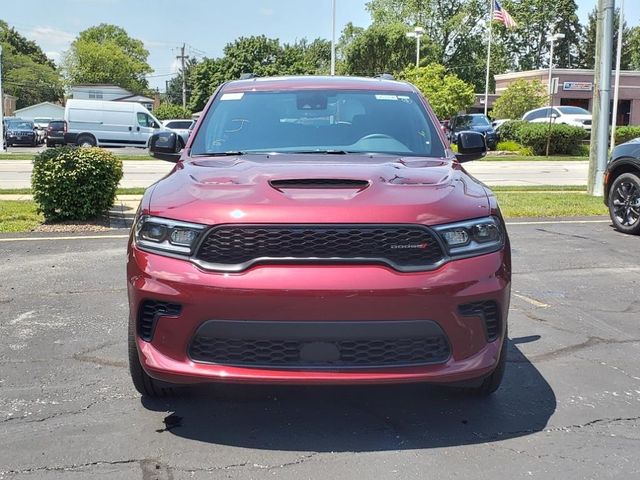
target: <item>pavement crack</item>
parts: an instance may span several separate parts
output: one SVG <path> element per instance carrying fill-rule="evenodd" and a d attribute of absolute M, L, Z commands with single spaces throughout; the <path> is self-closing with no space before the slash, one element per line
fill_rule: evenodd
<path fill-rule="evenodd" d="M 122 368 L 126 368 L 128 365 L 127 361 L 104 359 L 90 354 L 105 348 L 116 345 L 118 342 L 113 341 L 109 342 L 105 342 L 99 345 L 71 355 L 73 359 L 79 361 L 97 364 L 102 366 L 106 366 Z"/>
<path fill-rule="evenodd" d="M 231 470 L 247 468 L 259 470 L 265 470 L 269 471 L 288 468 L 303 464 L 320 454 L 317 452 L 312 452 L 289 462 L 271 465 L 254 463 L 249 461 L 245 462 L 205 468 L 206 467 L 196 468 L 186 468 L 174 467 L 174 470 L 188 473 L 205 472 L 214 472 L 224 470 Z"/>
<path fill-rule="evenodd" d="M 585 349 L 602 344 L 609 345 L 613 344 L 617 345 L 621 344 L 640 343 L 640 339 L 627 339 L 623 340 L 609 339 L 605 339 L 600 337 L 590 336 L 587 340 L 581 343 L 560 348 L 549 352 L 528 357 L 528 361 L 547 361 Z"/>
<path fill-rule="evenodd" d="M 74 464 L 59 466 L 34 467 L 18 470 L 12 470 L 0 471 L 0 475 L 7 475 L 26 474 L 40 472 L 48 472 L 75 471 L 94 466 L 109 465 L 119 465 L 137 463 L 141 462 L 143 460 L 135 459 L 124 459 L 126 460 L 102 461 L 97 461 L 78 464 Z"/>

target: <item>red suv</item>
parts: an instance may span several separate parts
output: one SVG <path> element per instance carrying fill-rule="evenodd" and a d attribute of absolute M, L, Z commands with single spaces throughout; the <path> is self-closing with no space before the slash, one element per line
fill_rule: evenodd
<path fill-rule="evenodd" d="M 511 270 L 509 241 L 494 194 L 463 170 L 461 162 L 482 157 L 487 149 L 482 134 L 462 131 L 457 137 L 458 153 L 453 153 L 429 105 L 413 85 L 384 78 L 290 77 L 240 80 L 223 84 L 213 95 L 183 150 L 174 132 L 159 132 L 151 138 L 150 151 L 155 157 L 177 162 L 171 173 L 146 191 L 130 236 L 127 271 L 130 310 L 129 335 L 130 369 L 135 387 L 144 395 L 162 395 L 171 385 L 210 382 L 278 384 L 357 384 L 427 382 L 458 385 L 486 395 L 497 389 L 504 373 Z"/>

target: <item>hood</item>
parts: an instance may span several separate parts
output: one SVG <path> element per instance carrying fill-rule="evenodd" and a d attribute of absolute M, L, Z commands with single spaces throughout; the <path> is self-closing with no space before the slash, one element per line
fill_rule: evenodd
<path fill-rule="evenodd" d="M 157 216 L 204 224 L 237 223 L 410 223 L 437 224 L 490 215 L 489 204 L 483 185 L 465 172 L 455 160 L 361 155 L 347 155 L 329 158 L 325 155 L 252 155 L 234 157 L 190 159 L 179 163 L 171 173 L 156 184 L 150 198 L 148 213 Z"/>

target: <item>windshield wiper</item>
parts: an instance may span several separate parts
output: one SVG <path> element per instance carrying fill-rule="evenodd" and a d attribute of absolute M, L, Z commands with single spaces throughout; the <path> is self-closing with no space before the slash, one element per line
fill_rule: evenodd
<path fill-rule="evenodd" d="M 359 152 L 353 152 L 342 150 L 328 149 L 330 150 L 307 150 L 287 151 L 282 153 L 299 154 L 318 154 L 339 155 L 344 155 L 354 153 L 361 153 Z"/>
<path fill-rule="evenodd" d="M 207 152 L 195 154 L 191 155 L 193 156 L 240 156 L 249 154 L 251 152 L 239 151 L 225 151 L 223 152 Z"/>

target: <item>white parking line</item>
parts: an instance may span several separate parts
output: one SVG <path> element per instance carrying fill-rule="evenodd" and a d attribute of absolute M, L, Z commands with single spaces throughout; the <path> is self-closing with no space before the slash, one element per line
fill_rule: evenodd
<path fill-rule="evenodd" d="M 534 225 L 557 224 L 584 224 L 607 223 L 611 223 L 611 220 L 566 220 L 562 221 L 533 221 L 511 222 L 506 222 L 506 226 L 525 225 Z"/>

